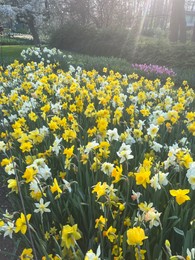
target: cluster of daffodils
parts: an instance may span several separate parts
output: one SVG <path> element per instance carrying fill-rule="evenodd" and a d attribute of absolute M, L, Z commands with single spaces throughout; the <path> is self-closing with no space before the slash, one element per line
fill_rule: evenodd
<path fill-rule="evenodd" d="M 54 48 L 50 49 L 46 47 L 40 48 L 42 47 L 29 47 L 31 48 L 24 49 L 21 53 L 21 57 L 22 57 L 24 61 L 30 61 L 32 60 L 38 62 L 42 62 L 45 64 L 53 63 L 52 64 L 59 62 L 59 58 L 61 61 L 62 59 L 67 61 L 66 62 L 70 65 L 72 60 L 72 56 L 63 54 L 59 49 Z"/>
<path fill-rule="evenodd" d="M 151 64 L 132 64 L 132 67 L 137 70 L 143 71 L 149 74 L 150 73 L 154 73 L 158 75 L 175 76 L 176 76 L 176 73 L 171 69 L 164 66 L 155 65 Z"/>
<path fill-rule="evenodd" d="M 138 79 L 137 74 L 123 75 L 105 69 L 101 76 L 96 70 L 88 71 L 72 67 L 67 71 L 57 70 L 55 65 L 31 62 L 25 65 L 16 61 L 0 72 L 0 150 L 1 178 L 8 190 L 8 197 L 13 202 L 13 209 L 0 214 L 0 232 L 2 236 L 21 241 L 24 249 L 20 256 L 21 259 L 114 259 L 165 259 L 170 256 L 170 250 L 175 254 L 192 259 L 195 241 L 194 230 L 195 226 L 194 205 L 195 193 L 195 116 L 194 107 L 195 93 L 184 81 L 182 87 L 176 88 L 169 77 L 163 86 L 158 78 L 154 81 L 143 78 Z M 169 240 L 169 248 L 164 242 Z"/>

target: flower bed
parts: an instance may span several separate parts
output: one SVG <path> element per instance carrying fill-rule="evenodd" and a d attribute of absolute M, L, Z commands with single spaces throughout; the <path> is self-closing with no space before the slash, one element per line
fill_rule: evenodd
<path fill-rule="evenodd" d="M 20 240 L 24 248 L 20 259 L 44 259 L 142 259 L 167 259 L 176 254 L 193 259 L 195 237 L 194 233 L 195 221 L 194 193 L 195 185 L 195 132 L 194 91 L 184 82 L 183 88 L 176 88 L 169 77 L 163 86 L 158 78 L 154 81 L 143 78 L 139 79 L 136 74 L 124 75 L 104 69 L 104 75 L 100 75 L 95 70 L 87 71 L 71 66 L 68 72 L 56 69 L 56 65 L 32 62 L 25 65 L 16 61 L 5 70 L 1 69 L 0 103 L 1 109 L 1 130 L 0 137 L 1 165 L 4 169 L 1 177 L 10 190 L 8 196 L 13 205 L 13 211 L 1 213 L 0 228 L 1 235 Z"/>
<path fill-rule="evenodd" d="M 168 68 L 164 66 L 155 65 L 149 64 L 132 64 L 132 67 L 137 70 L 139 70 L 145 72 L 149 75 L 149 74 L 153 74 L 153 73 L 157 75 L 174 76 L 172 77 L 176 76 L 176 74 L 173 70 Z"/>

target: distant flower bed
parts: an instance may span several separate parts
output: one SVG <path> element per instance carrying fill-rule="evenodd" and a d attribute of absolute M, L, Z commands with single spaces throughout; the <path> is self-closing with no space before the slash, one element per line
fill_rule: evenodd
<path fill-rule="evenodd" d="M 1 109 L 0 138 L 1 166 L 5 170 L 1 172 L 1 177 L 9 190 L 8 198 L 13 202 L 13 212 L 0 212 L 0 233 L 20 242 L 23 249 L 20 259 L 64 259 L 167 259 L 176 254 L 188 259 L 193 259 L 195 240 L 195 217 L 194 213 L 195 189 L 195 117 L 194 106 L 195 92 L 184 82 L 183 88 L 174 88 L 170 77 L 163 86 L 158 78 L 153 81 L 142 78 L 138 81 L 138 74 L 125 75 L 105 69 L 101 76 L 96 70 L 88 71 L 72 67 L 67 71 L 57 70 L 55 64 L 44 64 L 43 59 L 41 63 L 31 61 L 25 65 L 16 61 L 4 70 L 1 67 L 0 104 Z"/>
<path fill-rule="evenodd" d="M 38 63 L 42 61 L 44 65 L 51 64 L 59 65 L 59 62 L 62 60 L 66 62 L 68 66 L 69 65 L 70 65 L 72 60 L 72 56 L 63 54 L 59 49 L 54 48 L 50 49 L 46 47 L 31 47 L 26 49 L 21 52 L 21 57 L 22 57 L 24 61 L 34 61 Z"/>
<path fill-rule="evenodd" d="M 176 74 L 173 70 L 168 68 L 164 66 L 155 65 L 149 64 L 132 64 L 132 66 L 133 68 L 138 70 L 143 71 L 149 74 L 152 73 L 159 75 L 172 76 L 176 76 Z"/>

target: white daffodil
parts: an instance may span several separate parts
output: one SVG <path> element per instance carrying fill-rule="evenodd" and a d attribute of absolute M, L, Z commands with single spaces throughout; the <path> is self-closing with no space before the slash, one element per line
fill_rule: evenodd
<path fill-rule="evenodd" d="M 190 251 L 189 248 L 187 248 L 187 257 L 189 257 L 185 259 L 194 260 L 195 258 L 195 248 L 192 248 Z"/>
<path fill-rule="evenodd" d="M 120 163 L 122 163 L 127 160 L 132 159 L 135 157 L 131 154 L 132 152 L 132 151 L 130 147 L 130 145 L 127 145 L 124 143 L 123 142 L 118 152 L 117 151 L 117 155 L 122 159 L 120 159 Z"/>
<path fill-rule="evenodd" d="M 40 134 L 44 136 L 48 135 L 49 133 L 49 129 L 47 127 L 43 126 L 39 129 Z"/>
<path fill-rule="evenodd" d="M 104 162 L 101 167 L 101 170 L 106 174 L 109 176 L 110 176 L 114 168 L 114 164 L 108 163 L 109 162 Z"/>
<path fill-rule="evenodd" d="M 6 145 L 4 141 L 0 141 L 0 151 L 4 152 L 5 154 L 6 149 Z"/>
<path fill-rule="evenodd" d="M 160 144 L 154 141 L 153 142 L 153 143 L 151 147 L 155 152 L 160 152 L 163 146 Z"/>
<path fill-rule="evenodd" d="M 132 192 L 131 198 L 134 202 L 136 199 L 137 203 L 139 203 L 139 199 L 142 194 L 139 192 L 135 192 L 133 189 Z"/>
<path fill-rule="evenodd" d="M 56 155 L 57 157 L 61 148 L 60 145 L 60 144 L 62 140 L 62 138 L 59 138 L 56 136 L 52 146 L 52 150 Z"/>
<path fill-rule="evenodd" d="M 112 131 L 111 129 L 107 131 L 108 140 L 111 141 L 115 140 L 118 141 L 119 140 L 119 136 L 117 128 L 114 128 Z"/>
<path fill-rule="evenodd" d="M 4 226 L 3 229 L 4 233 L 4 237 L 9 236 L 12 240 L 12 235 L 15 230 L 14 223 L 8 221 Z"/>
<path fill-rule="evenodd" d="M 72 190 L 71 186 L 71 182 L 70 184 L 67 180 L 63 179 L 62 180 L 64 183 L 63 187 L 65 188 L 63 189 L 67 189 L 70 194 Z"/>
<path fill-rule="evenodd" d="M 44 163 L 43 167 L 39 167 L 38 170 L 38 174 L 37 175 L 38 177 L 43 179 L 46 180 L 52 176 L 51 169 L 45 164 Z"/>
<path fill-rule="evenodd" d="M 147 130 L 147 134 L 153 138 L 157 135 L 159 128 L 159 126 L 157 125 L 151 124 L 149 128 Z"/>
<path fill-rule="evenodd" d="M 159 173 L 158 171 L 158 180 L 160 185 L 163 186 L 161 185 L 166 186 L 168 184 L 168 180 L 167 177 L 169 173 L 164 173 L 160 171 Z"/>
<path fill-rule="evenodd" d="M 45 159 L 43 158 L 38 158 L 40 159 L 36 159 L 32 162 L 34 163 L 28 166 L 30 169 L 31 167 L 36 169 L 38 172 L 38 170 L 40 167 L 44 167 L 45 163 Z"/>
<path fill-rule="evenodd" d="M 158 188 L 160 191 L 161 187 L 159 183 L 159 181 L 158 174 L 156 174 L 151 178 L 150 183 L 152 188 L 153 187 L 155 190 L 155 192 Z"/>
<path fill-rule="evenodd" d="M 190 164 L 190 168 L 188 170 L 186 175 L 188 179 L 189 184 L 190 183 L 192 190 L 195 190 L 195 162 L 193 162 Z"/>
<path fill-rule="evenodd" d="M 37 179 L 33 179 L 30 183 L 30 190 L 36 192 L 34 193 L 41 192 L 42 192 L 41 187 L 41 186 L 38 179 L 36 178 Z"/>
<path fill-rule="evenodd" d="M 48 202 L 44 203 L 44 201 L 42 197 L 39 202 L 40 203 L 35 203 L 35 205 L 37 209 L 34 210 L 35 213 L 39 213 L 40 212 L 42 214 L 46 212 L 51 212 L 51 210 L 47 208 L 49 206 L 50 202 Z"/>
<path fill-rule="evenodd" d="M 151 209 L 147 212 L 145 213 L 144 220 L 147 222 L 149 222 L 149 226 L 150 230 L 153 226 L 157 226 L 156 227 L 160 225 L 161 224 L 160 221 L 160 217 L 161 213 L 160 213 L 156 210 L 153 208 Z"/>
<path fill-rule="evenodd" d="M 167 175 L 170 173 L 164 173 L 160 171 L 152 177 L 150 181 L 151 187 L 152 187 L 156 190 L 155 191 L 158 189 L 160 190 L 162 186 L 166 186 L 168 183 Z"/>
<path fill-rule="evenodd" d="M 94 250 L 89 250 L 86 254 L 84 260 L 100 260 L 99 255 L 100 257 L 100 247 L 98 247 L 96 254 L 92 251 Z"/>
<path fill-rule="evenodd" d="M 11 174 L 15 175 L 15 173 L 16 163 L 14 162 L 13 162 L 9 163 L 9 164 L 5 166 L 5 172 L 9 175 L 13 175 Z"/>
<path fill-rule="evenodd" d="M 95 141 L 91 141 L 93 142 L 89 142 L 86 146 L 85 150 L 83 151 L 88 154 L 89 154 L 90 151 L 95 148 L 100 144 Z"/>

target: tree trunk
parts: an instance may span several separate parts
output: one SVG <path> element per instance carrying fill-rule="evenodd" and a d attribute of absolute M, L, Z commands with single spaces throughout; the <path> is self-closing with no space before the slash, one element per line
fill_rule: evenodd
<path fill-rule="evenodd" d="M 29 14 L 27 21 L 28 26 L 31 34 L 32 34 L 34 44 L 36 45 L 40 45 L 40 40 L 39 35 L 35 26 L 35 20 L 33 16 L 34 15 Z"/>
<path fill-rule="evenodd" d="M 194 24 L 193 29 L 192 40 L 191 38 L 192 42 L 195 42 L 195 22 Z"/>
<path fill-rule="evenodd" d="M 171 42 L 177 42 L 178 40 L 182 42 L 186 42 L 186 27 L 185 12 L 184 3 L 185 5 L 185 0 L 173 0 L 172 5 L 172 9 L 170 23 L 170 34 L 169 38 Z"/>
<path fill-rule="evenodd" d="M 176 42 L 178 41 L 179 25 L 178 13 L 177 11 L 178 7 L 177 2 L 178 4 L 178 0 L 173 0 L 172 4 L 172 8 L 170 22 L 170 34 L 169 38 L 171 42 Z"/>
<path fill-rule="evenodd" d="M 181 42 L 185 43 L 186 41 L 186 25 L 185 10 L 185 0 L 181 0 L 179 1 L 180 3 L 179 8 L 180 6 L 179 15 L 180 13 L 179 24 L 179 30 L 180 28 L 179 34 L 179 38 L 180 42 Z"/>

